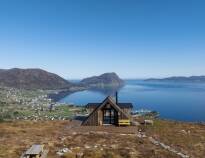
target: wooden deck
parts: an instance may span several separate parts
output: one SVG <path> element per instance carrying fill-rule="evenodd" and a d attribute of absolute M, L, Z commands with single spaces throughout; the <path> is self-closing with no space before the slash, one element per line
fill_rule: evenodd
<path fill-rule="evenodd" d="M 72 121 L 72 123 L 68 126 L 66 128 L 67 131 L 72 133 L 73 132 L 81 133 L 92 132 L 104 132 L 113 133 L 117 133 L 122 134 L 120 133 L 127 134 L 136 134 L 138 131 L 138 127 L 136 126 L 119 126 L 121 127 L 117 126 L 108 125 L 102 126 L 81 126 L 81 122 L 79 121 Z"/>

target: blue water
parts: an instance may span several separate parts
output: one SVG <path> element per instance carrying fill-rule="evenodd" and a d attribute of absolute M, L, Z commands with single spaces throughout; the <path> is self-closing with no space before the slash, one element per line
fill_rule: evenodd
<path fill-rule="evenodd" d="M 172 83 L 148 82 L 137 80 L 126 80 L 125 86 L 118 90 L 119 94 L 119 102 L 129 102 L 133 103 L 135 109 L 139 109 L 143 108 L 144 109 L 155 110 L 159 112 L 161 118 L 183 121 L 189 121 L 194 122 L 201 121 L 205 121 L 205 84 L 194 83 Z M 101 102 L 107 95 L 114 94 L 117 89 L 107 89 L 101 90 L 87 90 L 73 93 L 60 100 L 60 102 L 72 103 L 79 105 L 85 105 L 90 102 Z"/>

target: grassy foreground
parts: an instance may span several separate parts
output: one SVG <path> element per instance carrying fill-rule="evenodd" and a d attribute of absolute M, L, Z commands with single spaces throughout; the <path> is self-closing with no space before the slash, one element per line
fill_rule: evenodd
<path fill-rule="evenodd" d="M 79 125 L 73 121 L 66 120 L 54 121 L 29 121 L 20 120 L 18 121 L 6 122 L 0 123 L 0 158 L 10 158 L 19 157 L 23 151 L 27 149 L 31 145 L 36 143 L 45 144 L 50 151 L 49 152 L 48 158 L 56 158 L 61 157 L 56 154 L 56 152 L 65 147 L 71 150 L 62 157 L 70 158 L 75 157 L 77 153 L 83 153 L 85 158 L 102 158 L 100 157 L 109 158 L 156 158 L 178 158 L 178 156 L 149 142 L 147 138 L 139 138 L 134 134 L 123 134 L 127 127 L 122 127 L 122 131 L 119 127 L 114 127 L 114 130 L 100 131 L 94 130 L 90 128 L 79 127 Z M 138 127 L 138 129 L 142 129 L 148 137 L 151 136 L 164 143 L 171 146 L 180 151 L 192 157 L 203 158 L 205 154 L 205 125 L 184 123 L 160 120 L 156 120 L 154 126 Z"/>
<path fill-rule="evenodd" d="M 205 157 L 205 125 L 203 124 L 188 123 L 172 121 L 160 120 L 155 120 L 155 122 L 154 126 L 149 126 L 145 127 L 145 130 L 147 134 L 152 136 L 158 140 L 173 147 L 179 151 L 180 151 L 189 155 L 192 157 L 197 158 L 201 158 Z"/>

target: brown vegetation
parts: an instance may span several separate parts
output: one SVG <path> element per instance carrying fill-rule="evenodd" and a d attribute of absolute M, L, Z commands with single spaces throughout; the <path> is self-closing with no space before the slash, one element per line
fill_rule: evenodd
<path fill-rule="evenodd" d="M 20 157 L 21 153 L 31 146 L 33 144 L 44 144 L 50 150 L 47 158 L 56 158 L 60 157 L 55 153 L 65 147 L 71 150 L 73 152 L 69 152 L 62 157 L 67 158 L 71 158 L 76 156 L 76 154 L 83 153 L 85 158 L 102 158 L 100 157 L 109 158 L 177 158 L 177 156 L 164 149 L 154 145 L 147 139 L 137 138 L 136 133 L 139 128 L 133 127 L 85 127 L 79 126 L 79 123 L 75 121 L 40 121 L 36 122 L 30 121 L 17 121 L 13 122 L 8 122 L 0 123 L 0 158 L 9 158 Z M 155 137 L 166 144 L 171 145 L 180 151 L 182 150 L 190 156 L 202 158 L 204 154 L 205 144 L 205 127 L 202 125 L 179 123 L 165 121 L 156 121 L 154 126 L 148 126 L 144 128 L 146 135 Z"/>
<path fill-rule="evenodd" d="M 154 126 L 146 126 L 145 130 L 148 136 L 149 135 L 154 136 L 157 140 L 161 140 L 160 141 L 170 145 L 176 149 L 195 158 L 203 158 L 205 154 L 205 125 L 201 124 L 191 123 L 186 123 L 173 121 L 161 120 L 155 120 L 155 122 Z"/>

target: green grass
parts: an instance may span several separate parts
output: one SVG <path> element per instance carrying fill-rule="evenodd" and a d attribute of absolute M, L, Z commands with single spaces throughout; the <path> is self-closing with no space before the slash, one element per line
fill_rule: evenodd
<path fill-rule="evenodd" d="M 22 90 L 7 88 L 1 88 L 0 86 L 0 120 L 10 120 L 18 118 L 23 118 L 27 117 L 38 116 L 38 118 L 46 118 L 45 116 L 57 118 L 58 117 L 70 118 L 74 116 L 75 110 L 73 110 L 77 107 L 73 107 L 65 105 L 55 107 L 55 109 L 50 112 L 48 106 L 50 105 L 50 101 L 46 98 L 40 99 L 42 98 L 36 100 L 38 100 L 34 105 L 33 102 L 31 107 L 31 103 L 30 105 L 32 99 L 35 99 L 47 94 L 48 93 L 47 91 L 37 90 L 32 90 L 34 91 L 28 90 Z M 45 109 L 42 112 L 41 108 Z M 20 101 L 19 100 L 25 100 L 22 102 Z M 76 110 L 80 109 L 82 108 L 76 108 L 78 109 Z M 18 100 L 18 101 L 16 101 L 14 100 Z"/>
<path fill-rule="evenodd" d="M 48 107 L 44 107 L 44 110 L 37 110 L 34 108 L 28 106 L 16 105 L 7 105 L 9 106 L 0 107 L 0 120 L 10 120 L 18 118 L 23 119 L 27 117 L 28 118 L 33 118 L 33 116 L 37 116 L 39 118 L 45 119 L 46 117 L 46 116 L 50 118 L 54 117 L 55 119 L 60 118 L 72 118 L 75 114 L 77 112 L 83 112 L 83 108 L 79 107 L 73 107 L 66 105 L 57 106 L 53 109 L 55 110 L 50 111 Z"/>

